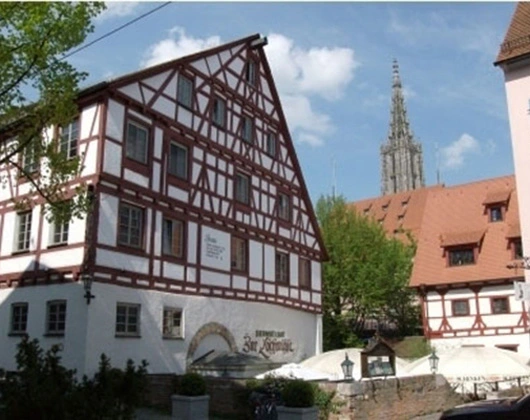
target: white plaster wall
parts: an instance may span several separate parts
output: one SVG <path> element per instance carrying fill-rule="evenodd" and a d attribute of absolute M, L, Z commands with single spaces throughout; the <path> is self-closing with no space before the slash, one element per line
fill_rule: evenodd
<path fill-rule="evenodd" d="M 119 201 L 117 197 L 102 193 L 99 201 L 100 207 L 100 211 L 98 227 L 98 243 L 112 246 L 116 246 L 117 242 L 117 218 Z"/>
<path fill-rule="evenodd" d="M 463 345 L 480 345 L 488 347 L 493 347 L 497 345 L 518 345 L 518 353 L 530 356 L 530 341 L 528 333 L 522 334 L 496 335 L 455 338 L 431 339 L 431 345 L 435 347 L 437 351 L 442 351 L 456 347 L 459 347 Z"/>
<path fill-rule="evenodd" d="M 287 338 L 293 341 L 294 353 L 281 353 L 271 356 L 271 360 L 281 362 L 300 361 L 315 354 L 320 341 L 318 329 L 319 322 L 318 315 L 294 310 L 271 304 L 247 302 L 199 296 L 174 295 L 162 292 L 140 290 L 96 283 L 92 291 L 96 297 L 90 304 L 89 313 L 89 331 L 87 337 L 87 368 L 90 373 L 96 369 L 100 352 L 104 352 L 111 358 L 113 365 L 124 366 L 128 358 L 138 361 L 145 358 L 149 363 L 148 371 L 153 373 L 172 372 L 180 373 L 184 371 L 186 354 L 191 340 L 200 327 L 211 322 L 216 322 L 225 326 L 233 335 L 240 351 L 242 351 L 246 334 L 254 335 L 256 330 L 284 331 Z M 115 338 L 115 319 L 116 305 L 117 301 L 141 304 L 141 338 Z M 184 308 L 185 336 L 183 340 L 163 340 L 161 336 L 162 310 L 164 306 Z"/>
<path fill-rule="evenodd" d="M 530 133 L 530 116 L 529 112 L 530 104 L 530 66 L 527 65 L 525 68 L 512 70 L 505 73 L 505 84 L 510 125 L 510 129 L 516 179 L 518 202 L 524 254 L 529 256 L 530 244 L 530 142 L 528 141 Z M 526 282 L 530 282 L 530 271 L 525 270 L 525 278 Z"/>
<path fill-rule="evenodd" d="M 27 331 L 30 338 L 37 338 L 43 348 L 47 349 L 54 344 L 61 344 L 65 350 L 61 353 L 63 364 L 68 368 L 84 369 L 87 310 L 91 308 L 84 302 L 82 285 L 78 283 L 71 283 L 67 284 L 39 286 L 7 289 L 0 289 L 0 367 L 10 370 L 16 370 L 15 353 L 20 337 L 16 336 L 10 337 L 9 333 L 11 318 L 11 304 L 18 302 L 28 302 L 28 318 Z M 45 337 L 45 329 L 47 301 L 61 299 L 67 300 L 66 329 L 64 337 Z"/>
<path fill-rule="evenodd" d="M 123 136 L 124 118 L 124 112 L 125 114 L 124 106 L 115 101 L 111 99 L 108 103 L 107 117 L 106 126 L 106 134 L 107 136 L 119 141 L 122 141 Z"/>
<path fill-rule="evenodd" d="M 256 241 L 250 240 L 249 243 L 249 262 L 250 260 L 249 269 L 249 276 L 255 278 L 262 279 L 263 273 L 262 275 L 263 255 L 263 244 Z"/>
<path fill-rule="evenodd" d="M 2 241 L 1 252 L 0 254 L 3 256 L 11 255 L 14 249 L 14 243 L 16 224 L 16 212 L 9 212 L 4 215 L 3 232 L 1 240 Z M 3 261 L 2 267 L 4 263 Z"/>
<path fill-rule="evenodd" d="M 112 175 L 119 177 L 121 176 L 121 161 L 122 147 L 106 139 L 105 144 L 103 163 L 103 171 Z"/>

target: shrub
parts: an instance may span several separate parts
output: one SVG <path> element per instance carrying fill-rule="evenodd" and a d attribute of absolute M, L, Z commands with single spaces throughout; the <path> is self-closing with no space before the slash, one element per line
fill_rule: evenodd
<path fill-rule="evenodd" d="M 286 382 L 283 388 L 282 393 L 282 398 L 284 403 L 286 407 L 310 407 L 314 406 L 315 402 L 315 394 L 313 386 L 311 383 L 301 380 L 296 379 Z"/>
<path fill-rule="evenodd" d="M 201 396 L 206 394 L 206 382 L 203 376 L 197 373 L 193 372 L 189 372 L 181 376 L 177 388 L 177 394 L 185 396 Z"/>
<path fill-rule="evenodd" d="M 344 405 L 344 403 L 335 399 L 336 391 L 326 391 L 320 388 L 317 384 L 313 384 L 315 395 L 315 406 L 317 406 L 319 410 L 319 420 L 327 420 L 331 414 L 338 414 L 340 406 Z"/>
<path fill-rule="evenodd" d="M 80 384 L 76 379 L 74 370 L 68 370 L 60 364 L 59 346 L 53 346 L 45 353 L 36 339 L 30 341 L 26 336 L 19 343 L 16 357 L 18 370 L 14 375 L 8 376 L 2 386 L 3 400 L 5 407 L 6 418 L 13 420 L 44 419 L 64 420 L 71 419 L 93 420 L 106 419 L 126 420 L 133 418 L 134 410 L 141 401 L 146 389 L 146 368 L 147 364 L 144 360 L 137 369 L 130 359 L 125 371 L 111 367 L 109 358 L 102 354 L 99 369 L 93 380 L 84 376 Z"/>

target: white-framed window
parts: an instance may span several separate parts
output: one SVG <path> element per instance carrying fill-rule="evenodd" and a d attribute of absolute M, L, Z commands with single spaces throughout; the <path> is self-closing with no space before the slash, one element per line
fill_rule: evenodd
<path fill-rule="evenodd" d="M 143 237 L 143 209 L 127 203 L 121 202 L 119 210 L 119 223 L 118 242 L 119 244 L 138 248 L 142 247 Z"/>
<path fill-rule="evenodd" d="M 213 123 L 218 126 L 223 128 L 225 127 L 226 115 L 226 104 L 224 100 L 219 97 L 215 97 L 214 99 L 213 108 Z"/>
<path fill-rule="evenodd" d="M 23 150 L 22 155 L 22 166 L 26 173 L 32 173 L 37 171 L 39 166 L 38 164 L 39 159 L 38 159 L 40 144 L 40 139 L 36 138 L 30 140 Z"/>
<path fill-rule="evenodd" d="M 266 153 L 271 156 L 274 157 L 276 156 L 277 144 L 276 135 L 273 133 L 268 133 L 266 137 Z"/>
<path fill-rule="evenodd" d="M 311 262 L 310 260 L 306 258 L 300 257 L 299 260 L 299 286 L 302 288 L 310 288 L 311 286 Z"/>
<path fill-rule="evenodd" d="M 68 159 L 74 158 L 77 154 L 79 135 L 79 119 L 77 118 L 65 126 L 60 128 L 60 138 L 59 149 L 62 154 Z"/>
<path fill-rule="evenodd" d="M 491 299 L 491 310 L 493 314 L 506 314 L 510 313 L 509 297 L 494 297 L 492 298 Z"/>
<path fill-rule="evenodd" d="M 289 195 L 280 192 L 279 194 L 278 192 L 278 217 L 283 220 L 288 221 L 290 221 L 291 216 L 290 205 L 290 199 Z"/>
<path fill-rule="evenodd" d="M 184 254 L 184 222 L 180 220 L 176 220 L 167 218 L 163 218 L 163 241 L 162 239 L 163 254 L 173 256 L 178 258 L 182 258 Z"/>
<path fill-rule="evenodd" d="M 11 317 L 10 334 L 15 335 L 21 334 L 25 334 L 27 330 L 28 306 L 28 302 L 18 302 L 11 305 Z"/>
<path fill-rule="evenodd" d="M 164 307 L 163 312 L 163 319 L 162 332 L 164 338 L 184 338 L 183 323 L 183 310 L 179 308 Z"/>
<path fill-rule="evenodd" d="M 239 202 L 248 205 L 250 202 L 250 178 L 248 175 L 238 172 L 235 177 L 235 199 Z"/>
<path fill-rule="evenodd" d="M 253 119 L 247 116 L 243 116 L 242 121 L 241 135 L 243 140 L 248 143 L 252 143 L 253 139 Z"/>
<path fill-rule="evenodd" d="M 127 336 L 140 337 L 140 314 L 141 306 L 140 304 L 124 303 L 117 303 L 116 310 L 116 317 L 115 332 L 116 336 Z"/>
<path fill-rule="evenodd" d="M 275 269 L 277 282 L 283 284 L 289 284 L 289 254 L 281 251 L 276 251 L 276 265 Z"/>
<path fill-rule="evenodd" d="M 247 242 L 245 239 L 235 236 L 231 236 L 231 268 L 236 271 L 247 272 Z"/>
<path fill-rule="evenodd" d="M 32 211 L 25 211 L 17 214 L 17 222 L 15 246 L 15 251 L 25 251 L 29 250 L 30 244 L 31 233 L 32 217 Z"/>
<path fill-rule="evenodd" d="M 191 109 L 192 108 L 193 92 L 193 80 L 187 77 L 182 74 L 179 74 L 178 78 L 177 97 L 177 101 L 179 104 Z"/>
<path fill-rule="evenodd" d="M 65 221 L 61 223 L 54 222 L 51 227 L 51 236 L 50 241 L 51 245 L 56 245 L 67 244 L 68 240 L 69 230 L 69 221 Z"/>
<path fill-rule="evenodd" d="M 66 301 L 62 300 L 47 301 L 46 335 L 64 335 L 65 331 L 66 321 L 66 310 L 67 306 Z"/>
<path fill-rule="evenodd" d="M 170 147 L 169 162 L 168 169 L 169 173 L 181 179 L 186 180 L 188 179 L 188 149 L 187 147 L 175 142 L 171 142 Z"/>
<path fill-rule="evenodd" d="M 133 121 L 127 121 L 126 144 L 126 157 L 144 164 L 147 164 L 148 144 L 149 130 L 145 127 Z"/>
<path fill-rule="evenodd" d="M 468 299 L 455 299 L 457 300 L 452 300 L 452 312 L 453 316 L 466 316 L 470 314 L 469 301 Z"/>

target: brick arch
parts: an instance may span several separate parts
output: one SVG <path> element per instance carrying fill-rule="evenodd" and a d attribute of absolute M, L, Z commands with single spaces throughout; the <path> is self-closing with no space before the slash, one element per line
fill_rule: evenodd
<path fill-rule="evenodd" d="M 207 336 L 213 334 L 221 335 L 220 336 L 225 339 L 229 347 L 231 352 L 236 352 L 238 351 L 234 336 L 232 334 L 226 327 L 219 323 L 215 322 L 211 322 L 202 326 L 193 337 L 188 348 L 186 360 L 186 365 L 188 366 L 191 364 L 193 355 L 197 349 L 201 341 Z"/>

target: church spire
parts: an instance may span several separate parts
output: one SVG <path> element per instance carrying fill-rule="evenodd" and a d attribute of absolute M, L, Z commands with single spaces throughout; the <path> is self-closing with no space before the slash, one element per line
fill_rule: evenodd
<path fill-rule="evenodd" d="M 381 158 L 382 168 L 381 191 L 383 195 L 419 188 L 424 186 L 422 150 L 421 144 L 414 140 L 414 136 L 409 125 L 400 75 L 397 60 L 394 58 L 392 68 L 392 93 L 390 123 L 388 136 L 386 144 L 381 146 Z"/>

